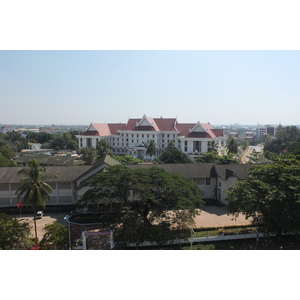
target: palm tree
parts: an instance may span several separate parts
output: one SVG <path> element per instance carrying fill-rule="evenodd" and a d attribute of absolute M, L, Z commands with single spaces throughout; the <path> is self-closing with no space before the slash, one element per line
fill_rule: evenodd
<path fill-rule="evenodd" d="M 208 152 L 218 152 L 218 145 L 216 141 L 215 140 L 211 140 L 213 141 L 208 142 Z"/>
<path fill-rule="evenodd" d="M 34 212 L 34 223 L 36 246 L 38 243 L 36 222 L 36 217 L 37 207 L 40 206 L 45 207 L 46 202 L 50 200 L 50 195 L 53 189 L 46 183 L 43 180 L 50 177 L 56 177 L 56 175 L 46 174 L 45 175 L 46 171 L 45 167 L 40 166 L 37 160 L 34 159 L 29 161 L 29 168 L 25 168 L 18 171 L 17 174 L 26 176 L 22 180 L 23 184 L 20 186 L 16 192 L 18 198 L 22 198 L 24 205 L 32 207 Z"/>
<path fill-rule="evenodd" d="M 150 161 L 152 157 L 152 156 L 156 154 L 157 154 L 157 150 L 156 145 L 154 140 L 150 140 L 149 144 L 147 146 L 146 155 L 149 155 L 150 157 Z"/>
<path fill-rule="evenodd" d="M 103 138 L 99 141 L 97 142 L 96 147 L 98 157 L 101 158 L 105 156 L 106 155 L 114 156 L 113 148 L 110 146 L 105 138 Z"/>
<path fill-rule="evenodd" d="M 228 137 L 227 150 L 227 154 L 238 154 L 238 144 L 236 140 L 235 141 L 234 137 L 230 137 L 229 139 Z"/>

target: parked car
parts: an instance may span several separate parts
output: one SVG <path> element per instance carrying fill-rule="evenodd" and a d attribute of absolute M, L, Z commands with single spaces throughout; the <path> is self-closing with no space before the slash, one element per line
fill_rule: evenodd
<path fill-rule="evenodd" d="M 36 219 L 41 219 L 43 217 L 44 213 L 43 211 L 38 211 L 36 214 Z"/>

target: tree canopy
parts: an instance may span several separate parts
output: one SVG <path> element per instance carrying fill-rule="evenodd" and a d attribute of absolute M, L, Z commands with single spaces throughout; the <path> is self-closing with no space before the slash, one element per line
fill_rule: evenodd
<path fill-rule="evenodd" d="M 184 217 L 187 223 L 188 217 L 179 212 L 185 211 L 190 216 L 194 216 L 197 212 L 196 208 L 201 208 L 203 204 L 198 186 L 189 180 L 179 175 L 168 172 L 161 168 L 156 167 L 132 169 L 122 165 L 118 165 L 108 168 L 106 172 L 96 175 L 91 182 L 91 189 L 86 192 L 83 197 L 82 202 L 100 204 L 109 204 L 113 203 L 113 210 L 118 210 L 119 213 L 116 222 L 116 236 L 125 240 L 138 243 L 142 240 L 149 240 L 158 238 L 152 231 L 165 228 L 164 224 L 167 222 L 176 229 L 176 223 Z M 159 227 L 154 227 L 157 225 L 162 225 Z"/>
<path fill-rule="evenodd" d="M 151 156 L 150 157 L 150 161 L 152 157 L 152 156 L 156 155 L 158 151 L 156 147 L 155 141 L 154 140 L 150 140 L 149 144 L 147 145 L 146 154 L 147 155 Z"/>
<path fill-rule="evenodd" d="M 97 154 L 98 158 L 101 158 L 105 156 L 105 155 L 109 155 L 113 157 L 114 155 L 113 149 L 108 143 L 106 139 L 102 138 L 103 139 L 99 139 L 101 140 L 97 142 L 96 147 Z"/>
<path fill-rule="evenodd" d="M 300 212 L 300 157 L 289 156 L 283 157 L 279 157 L 275 158 L 274 164 L 260 165 L 254 165 L 249 171 L 247 179 L 236 183 L 235 187 L 230 187 L 228 191 L 228 208 L 231 214 L 235 215 L 241 213 L 246 215 L 246 217 L 253 217 L 255 221 L 262 219 L 267 229 L 270 233 L 274 233 L 279 236 L 283 233 L 294 232 L 299 232 L 300 228 L 300 220 L 299 216 Z"/>
<path fill-rule="evenodd" d="M 57 222 L 55 222 L 51 224 L 46 224 L 44 228 L 45 233 L 42 240 L 41 239 L 40 245 L 43 250 L 51 250 L 51 249 L 55 250 L 59 250 L 64 249 L 64 245 L 68 243 L 68 239 L 67 230 L 65 226 L 61 224 L 56 221 Z"/>
<path fill-rule="evenodd" d="M 299 155 L 300 153 L 300 129 L 299 129 L 295 126 L 288 126 L 283 128 L 277 132 L 275 137 L 267 137 L 265 140 L 264 147 L 264 151 L 275 152 L 273 153 L 279 154 L 284 150 L 285 150 L 290 154 Z"/>
<path fill-rule="evenodd" d="M 1 147 L 0 148 L 0 167 L 7 167 L 16 166 L 16 163 L 12 160 L 14 156 L 11 150 L 10 150 L 4 146 L 3 146 Z"/>
<path fill-rule="evenodd" d="M 155 159 L 156 162 L 161 163 L 185 163 L 190 163 L 192 162 L 187 155 L 180 150 L 181 149 L 176 148 L 173 142 L 171 140 L 168 145 L 167 147 L 158 158 Z"/>
<path fill-rule="evenodd" d="M 28 249 L 32 246 L 32 242 L 29 237 L 30 235 L 30 228 L 28 222 L 21 222 L 15 218 L 11 218 L 7 215 L 1 212 L 0 217 L 0 249 L 5 250 L 17 250 Z"/>
<path fill-rule="evenodd" d="M 82 156 L 82 158 L 80 159 L 84 160 L 86 164 L 90 165 L 94 163 L 96 161 L 97 157 L 97 152 L 95 148 L 89 147 L 83 147 L 79 149 L 78 154 L 81 154 Z"/>
<path fill-rule="evenodd" d="M 226 164 L 237 164 L 239 163 L 237 159 L 234 158 L 232 154 L 221 156 L 216 153 L 218 152 L 212 151 L 199 155 L 201 156 L 197 157 L 196 157 L 194 161 L 197 163 L 207 163 Z"/>
<path fill-rule="evenodd" d="M 238 154 L 238 143 L 235 139 L 234 137 L 229 137 L 227 141 L 227 147 L 226 145 L 227 150 L 227 154 Z"/>

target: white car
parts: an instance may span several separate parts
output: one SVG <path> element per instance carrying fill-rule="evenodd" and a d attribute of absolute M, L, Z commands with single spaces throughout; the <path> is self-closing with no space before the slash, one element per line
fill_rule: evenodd
<path fill-rule="evenodd" d="M 41 219 L 43 217 L 44 213 L 43 211 L 38 211 L 36 214 L 36 219 Z"/>

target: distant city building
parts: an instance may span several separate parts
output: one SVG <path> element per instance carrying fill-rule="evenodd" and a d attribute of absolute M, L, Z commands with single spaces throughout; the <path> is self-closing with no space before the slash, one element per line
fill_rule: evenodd
<path fill-rule="evenodd" d="M 0 132 L 5 133 L 13 131 L 14 129 L 12 126 L 8 125 L 0 125 Z"/>
<path fill-rule="evenodd" d="M 149 118 L 144 115 L 141 119 L 129 119 L 127 123 L 91 123 L 87 130 L 80 135 L 77 135 L 79 148 L 90 146 L 91 147 L 96 147 L 97 142 L 104 137 L 113 149 L 115 154 L 123 155 L 128 154 L 137 157 L 142 156 L 146 157 L 147 146 L 152 139 L 155 143 L 159 154 L 168 146 L 169 142 L 173 142 L 176 147 L 192 158 L 200 153 L 205 153 L 208 149 L 208 142 L 216 141 L 219 147 L 226 147 L 226 138 L 222 129 L 215 129 L 208 123 L 178 123 L 176 118 Z"/>
<path fill-rule="evenodd" d="M 245 139 L 253 139 L 254 137 L 254 132 L 245 132 Z"/>
<path fill-rule="evenodd" d="M 269 125 L 264 125 L 266 126 L 260 126 L 256 128 L 256 139 L 260 139 L 268 135 L 271 136 L 275 136 L 277 131 L 278 125 L 277 127 Z"/>

